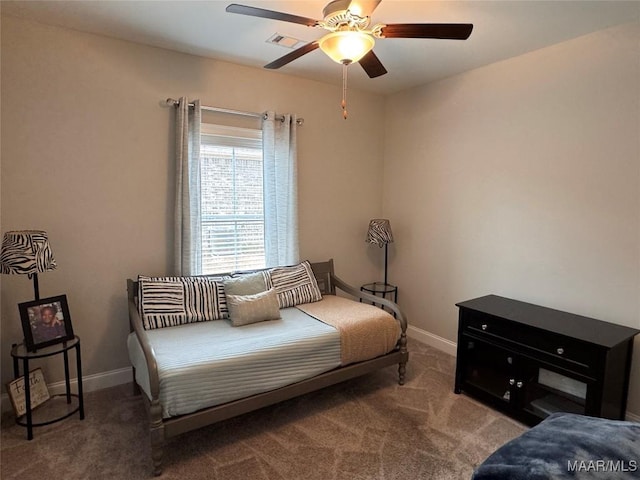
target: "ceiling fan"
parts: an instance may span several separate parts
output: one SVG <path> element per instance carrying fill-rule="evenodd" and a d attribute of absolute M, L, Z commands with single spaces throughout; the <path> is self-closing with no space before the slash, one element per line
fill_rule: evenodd
<path fill-rule="evenodd" d="M 369 29 L 371 21 L 370 16 L 382 0 L 333 0 L 323 8 L 323 21 L 291 14 L 237 4 L 231 4 L 226 7 L 227 12 L 277 20 L 325 29 L 330 32 L 318 40 L 313 41 L 266 65 L 267 69 L 277 69 L 319 48 L 335 61 L 343 65 L 343 114 L 346 119 L 346 66 L 356 62 L 360 64 L 370 78 L 376 78 L 388 72 L 373 51 L 375 39 L 396 38 L 412 38 L 465 40 L 471 35 L 473 24 L 430 23 L 376 24 Z"/>

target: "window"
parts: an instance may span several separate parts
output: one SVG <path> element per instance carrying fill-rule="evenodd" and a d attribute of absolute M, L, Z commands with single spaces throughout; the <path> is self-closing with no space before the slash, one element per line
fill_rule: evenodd
<path fill-rule="evenodd" d="M 297 152 L 296 117 L 288 114 L 277 116 L 271 111 L 262 114 L 261 129 L 244 129 L 201 123 L 201 105 L 196 99 L 192 110 L 183 96 L 179 103 L 176 118 L 176 162 L 174 271 L 179 275 L 195 275 L 294 264 L 299 260 L 297 208 Z"/>
<path fill-rule="evenodd" d="M 259 268 L 265 267 L 265 255 L 262 132 L 258 130 L 223 126 L 203 123 L 201 127 L 201 145 L 200 149 L 201 169 L 201 237 L 202 273 L 207 274 Z"/>

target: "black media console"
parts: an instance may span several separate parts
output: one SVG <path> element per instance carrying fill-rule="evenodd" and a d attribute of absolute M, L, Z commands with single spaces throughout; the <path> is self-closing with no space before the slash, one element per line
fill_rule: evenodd
<path fill-rule="evenodd" d="M 528 425 L 535 425 L 553 412 L 563 411 L 613 419 L 624 419 L 625 415 L 634 337 L 640 330 L 493 295 L 489 295 L 456 304 L 459 308 L 459 320 L 455 393 L 464 392 Z"/>

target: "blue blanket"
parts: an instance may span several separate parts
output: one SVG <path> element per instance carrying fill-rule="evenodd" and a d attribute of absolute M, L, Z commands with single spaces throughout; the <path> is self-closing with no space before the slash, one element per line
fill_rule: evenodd
<path fill-rule="evenodd" d="M 548 417 L 542 422 L 520 436 L 505 444 L 485 460 L 474 472 L 472 480 L 562 480 L 566 479 L 579 480 L 623 480 L 640 479 L 640 424 L 631 422 L 610 420 L 566 413 L 557 413 Z"/>

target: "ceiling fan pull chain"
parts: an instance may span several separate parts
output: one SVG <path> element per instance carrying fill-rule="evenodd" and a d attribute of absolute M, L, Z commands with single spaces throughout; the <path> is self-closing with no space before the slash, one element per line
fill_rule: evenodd
<path fill-rule="evenodd" d="M 347 103 L 346 104 L 347 85 L 348 65 L 347 63 L 343 63 L 343 75 L 342 96 L 342 100 L 341 105 L 343 112 L 343 117 L 346 121 L 348 115 L 346 107 Z"/>

